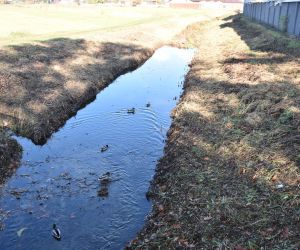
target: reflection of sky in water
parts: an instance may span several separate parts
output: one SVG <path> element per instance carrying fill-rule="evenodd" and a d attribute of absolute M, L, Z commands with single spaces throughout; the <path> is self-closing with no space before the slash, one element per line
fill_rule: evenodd
<path fill-rule="evenodd" d="M 1 192 L 0 207 L 5 210 L 10 211 L 10 215 L 5 221 L 5 229 L 0 234 L 1 249 L 119 249 L 131 239 L 142 226 L 146 215 L 149 211 L 151 204 L 146 200 L 145 196 L 156 165 L 156 161 L 162 156 L 165 136 L 171 121 L 169 115 L 176 102 L 173 98 L 180 95 L 183 79 L 193 54 L 193 50 L 183 50 L 167 47 L 162 47 L 144 65 L 135 71 L 122 76 L 98 95 L 95 101 L 81 110 L 43 146 L 36 146 L 26 139 L 18 138 L 24 149 L 22 165 Z M 109 196 L 104 199 L 96 195 L 100 187 L 98 177 L 107 171 L 111 171 L 113 181 L 109 187 Z M 58 242 L 51 238 L 51 229 L 52 223 L 57 223 L 62 232 L 62 241 Z M 101 145 L 109 144 L 109 150 L 100 154 Z M 136 107 L 136 114 L 127 114 L 127 108 Z M 22 228 L 26 228 L 20 238 L 16 232 Z M 145 107 L 149 101 L 151 106 Z"/>

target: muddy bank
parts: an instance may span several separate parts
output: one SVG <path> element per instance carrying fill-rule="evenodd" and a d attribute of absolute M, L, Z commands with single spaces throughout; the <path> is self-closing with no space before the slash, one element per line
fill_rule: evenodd
<path fill-rule="evenodd" d="M 6 179 L 10 177 L 15 171 L 15 170 L 19 164 L 20 159 L 22 154 L 22 150 L 17 141 L 9 137 L 4 131 L 0 131 L 0 163 L 1 161 L 0 168 L 0 185 L 4 183 Z"/>
<path fill-rule="evenodd" d="M 154 200 L 153 210 L 145 226 L 136 239 L 131 242 L 129 249 L 181 248 L 210 249 L 238 249 L 283 248 L 296 249 L 300 248 L 299 233 L 300 222 L 299 195 L 300 173 L 299 169 L 300 131 L 299 93 L 300 79 L 300 46 L 299 42 L 259 26 L 237 16 L 189 26 L 179 37 L 183 45 L 198 47 L 198 52 L 193 61 L 185 82 L 185 90 L 179 104 L 173 113 L 173 124 L 170 130 L 164 156 L 159 163 L 148 196 Z"/>

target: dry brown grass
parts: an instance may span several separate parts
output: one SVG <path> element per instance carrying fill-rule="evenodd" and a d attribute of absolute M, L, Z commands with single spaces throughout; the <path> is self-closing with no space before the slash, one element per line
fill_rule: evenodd
<path fill-rule="evenodd" d="M 188 12 L 168 10 L 160 12 L 164 17 L 159 18 L 154 22 L 148 21 L 129 26 L 122 26 L 121 19 L 119 29 L 109 32 L 95 32 L 93 39 L 98 41 L 88 41 L 83 39 L 57 38 L 40 42 L 34 42 L 30 44 L 12 45 L 0 48 L 0 127 L 7 127 L 19 134 L 27 137 L 40 144 L 45 142 L 48 137 L 61 126 L 85 104 L 93 100 L 96 94 L 119 75 L 134 69 L 150 57 L 155 49 L 169 41 L 172 37 L 180 31 L 189 23 L 196 20 L 207 20 L 217 15 L 211 11 L 199 11 L 199 17 L 194 13 L 189 17 Z M 140 9 L 122 9 L 110 9 L 125 14 L 134 13 L 142 17 L 146 15 L 146 10 Z M 40 15 L 33 6 L 24 10 L 35 23 L 34 17 Z M 83 10 L 86 16 L 91 9 Z M 57 13 L 50 8 L 50 14 Z M 71 10 L 77 12 L 77 8 Z M 112 12 L 106 10 L 107 14 Z M 66 19 L 70 17 L 66 14 Z"/>
<path fill-rule="evenodd" d="M 224 19 L 190 26 L 180 37 L 181 41 L 198 49 L 185 82 L 185 90 L 178 107 L 173 111 L 174 119 L 164 156 L 160 162 L 149 195 L 153 197 L 154 203 L 153 211 L 144 229 L 131 244 L 131 248 L 154 249 L 185 248 L 207 249 L 300 249 L 300 198 L 299 194 L 300 176 L 300 111 L 299 87 L 300 81 L 299 42 L 268 31 L 261 26 L 252 24 L 240 17 Z"/>
<path fill-rule="evenodd" d="M 222 14 L 209 10 L 190 11 L 186 10 L 127 8 L 109 8 L 105 9 L 61 7 L 52 7 L 48 5 L 42 6 L 4 6 L 1 12 L 8 17 L 1 21 L 10 23 L 2 28 L 8 36 L 2 41 L 5 46 L 0 48 L 0 127 L 9 129 L 20 135 L 30 138 L 35 144 L 43 144 L 51 134 L 59 128 L 82 107 L 93 100 L 98 92 L 120 75 L 136 68 L 151 56 L 154 50 L 167 42 L 190 23 L 198 20 L 207 20 Z M 24 24 L 22 19 L 18 19 L 20 11 L 26 16 L 26 20 L 32 25 L 28 28 L 34 33 L 23 33 Z M 0 144 L 2 150 L 7 144 L 3 140 Z M 8 22 L 15 15 L 16 22 Z M 44 29 L 45 25 L 50 27 L 52 32 Z M 77 18 L 79 11 L 82 18 L 79 22 Z M 0 159 L 0 166 L 4 168 L 4 162 Z M 57 21 L 62 25 L 53 25 Z M 136 20 L 130 19 L 136 16 Z M 68 27 L 68 30 L 60 30 Z M 86 39 L 75 39 L 81 37 Z M 21 42 L 32 42 L 25 44 Z M 107 22 L 108 18 L 112 22 Z"/>
<path fill-rule="evenodd" d="M 22 135 L 30 138 L 36 143 L 42 143 L 70 117 L 76 113 L 78 109 L 92 100 L 98 92 L 119 75 L 135 68 L 146 60 L 152 54 L 153 49 L 132 44 L 86 42 L 85 40 L 57 39 L 30 45 L 13 46 L 0 50 L 0 64 L 1 68 L 0 79 L 1 90 L 0 95 L 1 100 L 0 105 L 1 126 L 5 126 Z"/>

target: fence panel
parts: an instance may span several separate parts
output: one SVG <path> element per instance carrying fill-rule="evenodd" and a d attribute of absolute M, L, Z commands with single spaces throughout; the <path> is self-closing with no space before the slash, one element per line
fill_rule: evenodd
<path fill-rule="evenodd" d="M 294 35 L 300 37 L 300 1 L 294 1 L 289 2 L 275 3 L 274 1 L 266 2 L 244 2 L 244 15 L 256 21 L 273 27 L 289 34 Z"/>

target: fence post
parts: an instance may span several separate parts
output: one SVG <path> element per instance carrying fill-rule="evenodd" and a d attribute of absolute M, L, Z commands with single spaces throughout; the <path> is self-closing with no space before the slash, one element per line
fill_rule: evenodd
<path fill-rule="evenodd" d="M 296 15 L 294 25 L 293 33 L 297 35 L 296 33 L 297 23 L 298 18 L 300 10 L 299 12 L 299 8 L 300 4 L 298 1 L 296 9 Z"/>

